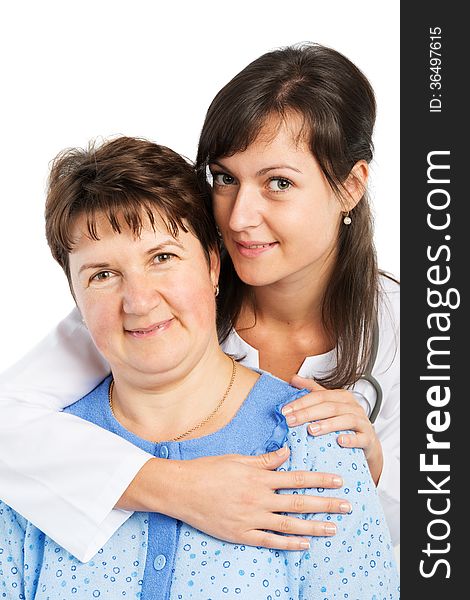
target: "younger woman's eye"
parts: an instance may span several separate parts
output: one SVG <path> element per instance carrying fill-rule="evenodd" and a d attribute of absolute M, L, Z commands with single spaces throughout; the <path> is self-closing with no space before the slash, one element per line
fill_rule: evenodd
<path fill-rule="evenodd" d="M 213 181 L 216 185 L 223 186 L 233 185 L 235 182 L 235 178 L 232 176 L 228 174 L 224 173 L 214 173 L 213 176 Z"/>
<path fill-rule="evenodd" d="M 274 177 L 272 178 L 271 178 L 268 184 L 268 188 L 272 191 L 278 192 L 281 191 L 285 191 L 289 189 L 292 185 L 292 182 L 285 178 L 279 177 Z"/>

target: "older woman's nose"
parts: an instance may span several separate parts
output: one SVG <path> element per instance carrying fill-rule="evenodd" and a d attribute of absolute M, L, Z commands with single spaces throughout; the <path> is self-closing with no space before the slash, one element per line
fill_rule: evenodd
<path fill-rule="evenodd" d="M 155 279 L 143 276 L 126 282 L 123 297 L 123 309 L 125 313 L 142 316 L 147 314 L 160 304 L 161 300 L 161 296 L 155 285 Z"/>
<path fill-rule="evenodd" d="M 258 196 L 258 192 L 256 188 L 251 186 L 240 186 L 239 190 L 232 208 L 229 220 L 229 226 L 231 230 L 239 232 L 252 227 L 256 227 L 262 223 L 262 216 L 260 210 L 260 200 Z"/>

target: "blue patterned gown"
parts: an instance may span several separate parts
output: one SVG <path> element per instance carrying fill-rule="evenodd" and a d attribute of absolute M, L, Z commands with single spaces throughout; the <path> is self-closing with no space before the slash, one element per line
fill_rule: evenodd
<path fill-rule="evenodd" d="M 10 508 L 0 501 L 0 599 L 23 600 L 116 600 L 121 598 L 147 600 L 294 600 L 301 599 L 394 600 L 399 598 L 398 576 L 387 526 L 362 450 L 341 448 L 336 441 L 336 433 L 316 438 L 308 435 L 304 426 L 289 430 L 279 410 L 283 404 L 306 394 L 269 375 L 262 374 L 236 415 L 227 425 L 215 433 L 192 440 L 154 444 L 139 438 L 122 427 L 111 414 L 108 402 L 109 378 L 105 379 L 97 388 L 66 410 L 121 436 L 159 458 L 185 459 L 230 453 L 253 454 L 273 450 L 286 443 L 292 452 L 282 468 L 338 473 L 344 478 L 344 487 L 338 490 L 299 490 L 300 494 L 320 494 L 343 497 L 351 503 L 353 511 L 346 515 L 305 515 L 305 519 L 330 520 L 337 524 L 336 536 L 312 538 L 310 550 L 302 552 L 277 551 L 222 542 L 172 518 L 160 514 L 135 512 L 87 564 L 82 563 Z"/>

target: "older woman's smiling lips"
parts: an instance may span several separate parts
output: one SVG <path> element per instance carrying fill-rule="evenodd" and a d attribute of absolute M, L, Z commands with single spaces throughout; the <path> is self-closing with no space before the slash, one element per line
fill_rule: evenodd
<path fill-rule="evenodd" d="M 141 339 L 153 336 L 167 330 L 171 325 L 174 319 L 172 318 L 151 325 L 147 327 L 143 328 L 129 329 L 125 329 L 126 333 L 135 338 Z"/>
<path fill-rule="evenodd" d="M 252 258 L 256 257 L 270 250 L 279 244 L 276 242 L 250 241 L 235 241 L 236 247 L 241 255 L 245 257 Z"/>

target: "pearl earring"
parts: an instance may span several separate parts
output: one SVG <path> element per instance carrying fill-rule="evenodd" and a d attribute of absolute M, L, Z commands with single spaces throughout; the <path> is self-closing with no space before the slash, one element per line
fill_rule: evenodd
<path fill-rule="evenodd" d="M 216 298 L 219 294 L 219 287 L 217 284 L 215 287 L 215 296 Z"/>
<path fill-rule="evenodd" d="M 350 225 L 352 221 L 351 217 L 349 215 L 349 211 L 344 215 L 343 222 L 346 225 Z"/>

